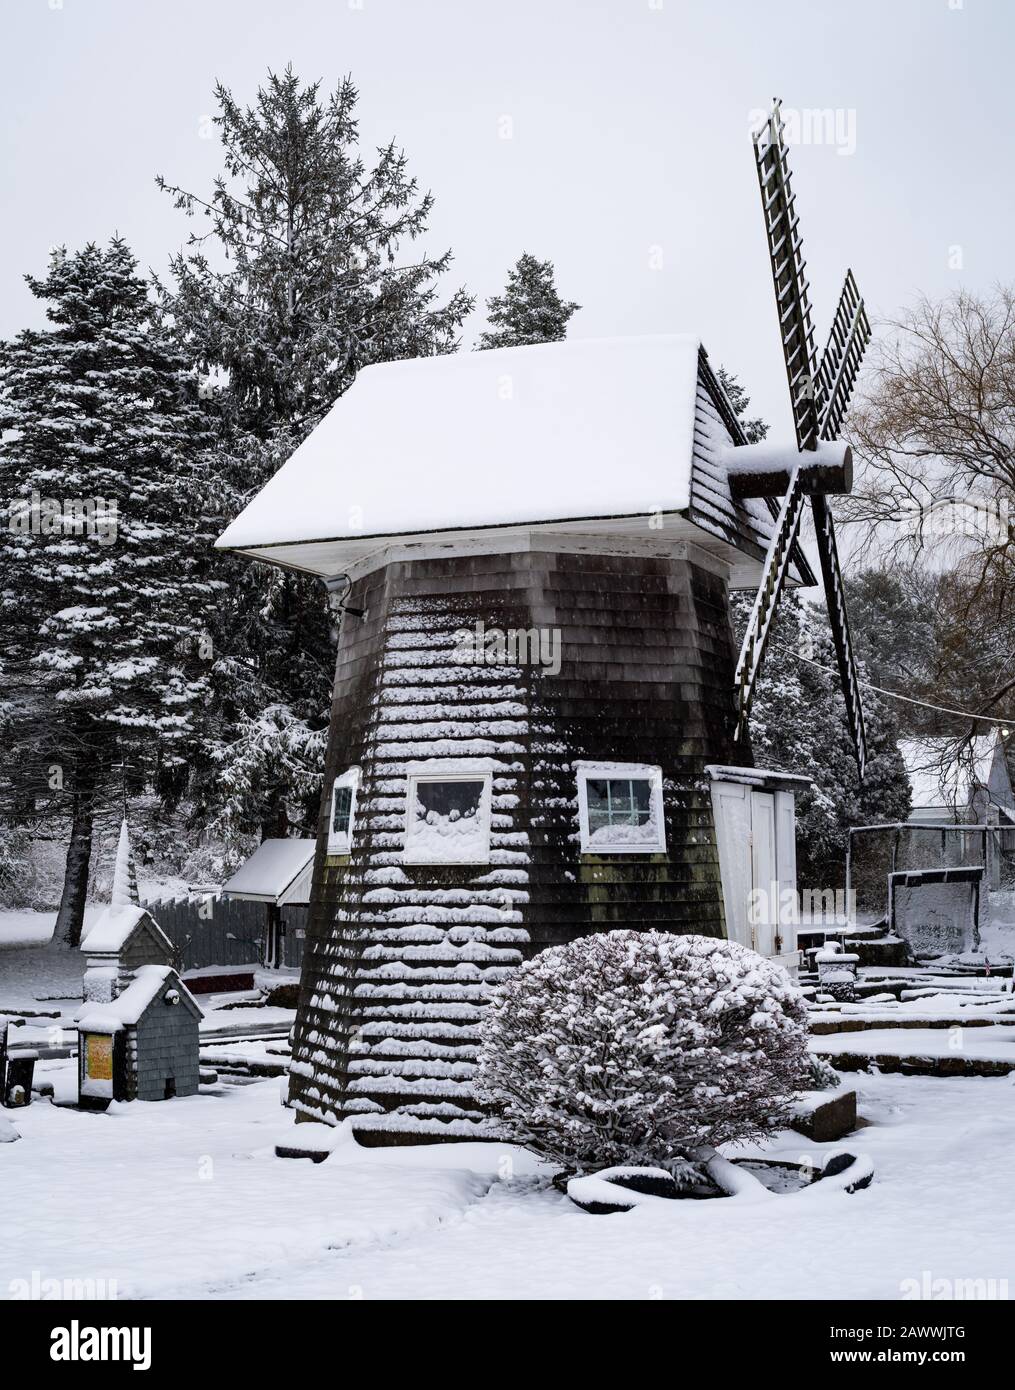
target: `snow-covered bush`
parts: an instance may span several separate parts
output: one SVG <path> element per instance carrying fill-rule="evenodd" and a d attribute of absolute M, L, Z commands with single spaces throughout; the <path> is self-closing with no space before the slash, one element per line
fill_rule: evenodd
<path fill-rule="evenodd" d="M 787 1122 L 790 1099 L 809 1079 L 805 1009 L 800 991 L 780 968 L 736 943 L 705 937 L 625 930 L 594 935 L 540 953 L 496 990 L 483 1019 L 476 1090 L 511 1139 L 561 1164 L 569 1174 L 617 1165 L 661 1165 L 683 1174 L 699 1148 L 756 1137 Z"/>
<path fill-rule="evenodd" d="M 809 1061 L 810 1073 L 810 1088 L 816 1090 L 837 1089 L 841 1083 L 841 1076 L 826 1059 L 812 1054 Z"/>

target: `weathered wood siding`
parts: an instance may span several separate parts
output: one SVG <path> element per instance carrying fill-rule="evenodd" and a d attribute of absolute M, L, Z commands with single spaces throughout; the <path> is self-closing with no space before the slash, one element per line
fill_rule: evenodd
<path fill-rule="evenodd" d="M 724 580 L 688 558 L 528 551 L 499 555 L 462 555 L 391 563 L 356 584 L 349 605 L 367 609 L 366 619 L 346 618 L 341 636 L 320 830 L 291 1071 L 291 1100 L 304 1118 L 354 1117 L 364 1142 L 401 1142 L 473 1135 L 483 1119 L 469 1092 L 479 1019 L 490 988 L 535 950 L 591 932 L 623 926 L 723 934 L 722 898 L 710 799 L 702 771 L 707 762 L 733 762 L 733 654 Z M 403 865 L 407 762 L 440 756 L 495 759 L 491 862 L 481 866 Z M 667 851 L 646 857 L 581 855 L 579 844 L 576 762 L 586 759 L 658 764 L 663 769 Z M 479 621 L 488 628 L 560 630 L 562 668 L 456 665 L 454 633 Z M 363 769 L 349 859 L 328 859 L 326 826 L 332 778 L 356 763 Z"/>

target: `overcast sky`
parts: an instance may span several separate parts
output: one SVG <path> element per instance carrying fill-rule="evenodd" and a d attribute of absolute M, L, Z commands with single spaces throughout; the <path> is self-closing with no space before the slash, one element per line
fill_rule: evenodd
<path fill-rule="evenodd" d="M 492 0 L 5 0 L 3 8 L 2 183 L 5 210 L 0 278 L 0 336 L 41 320 L 21 274 L 43 271 L 49 247 L 124 234 L 143 262 L 162 271 L 187 234 L 188 222 L 154 186 L 155 173 L 203 193 L 221 164 L 219 147 L 206 133 L 216 77 L 247 102 L 268 68 L 294 67 L 330 86 L 349 71 L 360 88 L 361 133 L 367 147 L 396 136 L 421 182 L 437 196 L 427 249 L 454 248 L 454 278 L 482 299 L 502 288 L 507 268 L 524 249 L 555 262 L 561 292 L 585 306 L 571 323 L 574 337 L 679 331 L 698 333 L 714 359 L 737 372 L 781 437 L 791 430 L 748 126 L 749 113 L 780 94 L 786 108 L 837 112 L 836 138 L 800 145 L 791 152 L 820 343 L 849 263 L 873 312 L 886 314 L 921 290 L 932 295 L 1012 279 L 1015 5 L 1006 0 Z M 477 313 L 466 340 L 473 341 L 483 322 Z"/>

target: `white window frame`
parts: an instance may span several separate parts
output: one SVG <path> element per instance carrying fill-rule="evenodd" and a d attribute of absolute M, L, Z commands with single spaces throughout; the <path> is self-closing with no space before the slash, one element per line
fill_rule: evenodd
<path fill-rule="evenodd" d="M 402 858 L 404 863 L 420 865 L 468 865 L 489 863 L 492 814 L 492 772 L 487 759 L 460 759 L 441 764 L 436 760 L 407 765 L 407 778 L 404 846 Z M 422 782 L 481 782 L 480 805 L 479 809 L 483 843 L 480 852 L 461 859 L 438 857 L 413 847 L 414 829 L 413 811 L 416 801 L 416 788 Z"/>
<path fill-rule="evenodd" d="M 580 762 L 577 766 L 580 844 L 582 853 L 648 855 L 666 852 L 662 772 L 659 766 L 635 764 Z M 653 819 L 658 831 L 655 840 L 633 843 L 628 840 L 613 842 L 600 837 L 592 844 L 589 825 L 587 784 L 589 780 L 647 780 L 650 785 L 650 799 L 653 811 Z"/>
<path fill-rule="evenodd" d="M 332 855 L 348 854 L 351 850 L 351 844 L 354 830 L 361 770 L 359 766 L 353 766 L 334 780 L 329 806 L 328 835 L 327 854 Z M 351 787 L 351 800 L 348 832 L 344 835 L 336 836 L 333 829 L 336 793 L 340 788 Z"/>

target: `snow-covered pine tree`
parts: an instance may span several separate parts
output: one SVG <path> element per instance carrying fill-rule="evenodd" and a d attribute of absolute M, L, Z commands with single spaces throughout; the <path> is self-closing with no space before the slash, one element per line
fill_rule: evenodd
<path fill-rule="evenodd" d="M 3 346 L 0 358 L 0 571 L 0 615 L 7 749 L 4 803 L 19 815 L 70 817 L 71 833 L 57 932 L 73 945 L 80 937 L 95 814 L 126 782 L 178 791 L 195 743 L 197 712 L 207 693 L 207 663 L 201 646 L 218 592 L 206 569 L 211 536 L 200 459 L 211 438 L 194 376 L 164 328 L 127 244 L 117 237 L 105 248 L 90 244 L 77 253 L 54 252 L 45 278 L 26 277 L 34 295 L 46 303 L 50 329 L 25 331 Z"/>
<path fill-rule="evenodd" d="M 252 106 L 243 108 L 223 85 L 217 85 L 215 122 L 224 147 L 224 167 L 207 198 L 157 180 L 185 213 L 202 215 L 205 224 L 171 265 L 173 283 L 160 291 L 193 364 L 209 376 L 221 417 L 222 437 L 213 462 L 223 486 L 225 521 L 245 504 L 351 383 L 358 368 L 377 362 L 453 351 L 472 300 L 462 288 L 439 298 L 452 255 L 410 251 L 426 230 L 434 200 L 409 173 L 406 155 L 391 142 L 369 164 L 359 151 L 356 87 L 348 77 L 328 96 L 289 69 L 268 75 Z M 258 785 L 242 798 L 247 831 L 284 835 L 294 798 L 303 805 L 296 824 L 307 830 L 315 824 L 320 771 L 318 732 L 326 725 L 333 669 L 332 621 L 320 586 L 302 577 L 221 559 L 232 599 L 214 628 L 216 659 L 209 755 L 194 790 L 200 815 L 220 817 L 230 832 L 237 826 L 235 788 L 242 785 L 253 733 L 260 729 L 266 738 Z M 262 716 L 270 709 L 286 709 L 285 729 Z M 292 766 L 297 746 L 309 760 L 302 772 Z M 303 722 L 302 737 L 290 721 Z"/>
<path fill-rule="evenodd" d="M 798 881 L 802 890 L 840 887 L 843 883 L 847 834 L 849 826 L 905 820 L 909 812 L 910 792 L 904 764 L 897 746 L 897 721 L 890 702 L 868 689 L 863 690 L 868 758 L 865 782 L 860 784 L 848 726 L 832 640 L 824 611 L 790 591 L 780 601 L 751 709 L 750 738 L 755 763 L 760 767 L 805 774 L 813 779 L 815 789 L 797 795 L 797 843 Z M 735 630 L 741 635 L 749 617 L 754 594 L 737 592 L 731 599 Z M 860 679 L 867 680 L 866 668 L 860 663 Z"/>
<path fill-rule="evenodd" d="M 751 710 L 750 739 L 756 766 L 795 773 L 805 772 L 814 779 L 814 790 L 797 796 L 798 881 L 802 888 L 835 888 L 843 884 L 848 826 L 906 818 L 911 792 L 897 744 L 898 724 L 890 703 L 868 690 L 862 692 L 867 722 L 868 764 L 865 782 L 861 788 L 845 714 L 832 639 L 824 611 L 792 592 L 784 592 L 776 613 L 767 656 L 762 667 Z M 750 399 L 736 375 L 720 367 L 717 373 L 750 444 L 766 439 L 769 427 L 762 418 L 747 418 Z M 743 636 L 755 595 L 742 592 L 731 594 L 731 615 L 738 640 Z"/>
<path fill-rule="evenodd" d="M 747 418 L 746 413 L 750 404 L 750 399 L 736 375 L 727 371 L 724 367 L 720 365 L 717 376 L 744 431 L 749 444 L 759 443 L 767 437 L 769 426 L 759 417 Z"/>
<path fill-rule="evenodd" d="M 507 286 L 503 294 L 487 299 L 487 316 L 492 328 L 482 333 L 478 343 L 478 349 L 511 347 L 557 341 L 565 338 L 570 317 L 582 307 L 578 303 L 562 300 L 554 282 L 554 268 L 551 260 L 541 261 L 527 253 L 523 253 L 513 268 L 509 270 Z"/>

